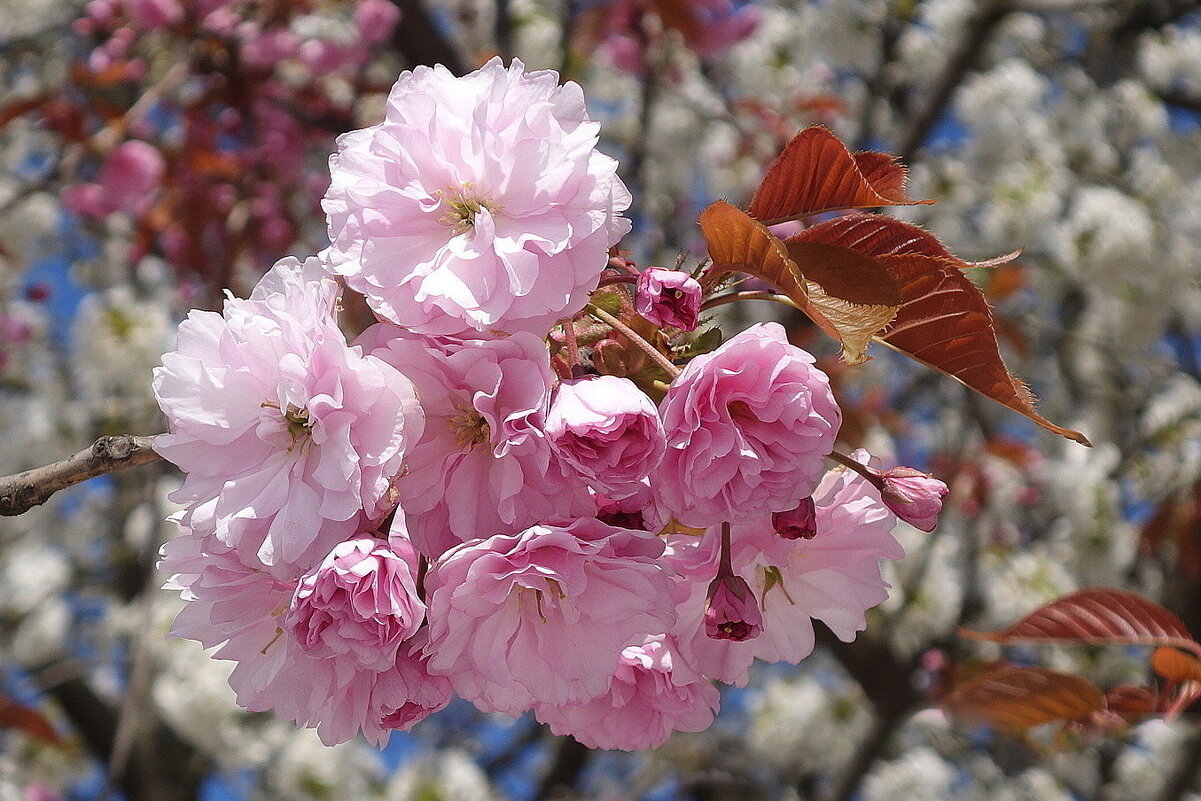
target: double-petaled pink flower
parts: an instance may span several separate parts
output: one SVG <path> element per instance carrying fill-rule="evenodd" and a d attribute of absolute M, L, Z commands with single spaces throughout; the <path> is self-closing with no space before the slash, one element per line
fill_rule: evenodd
<path fill-rule="evenodd" d="M 788 343 L 783 327 L 775 323 L 763 323 L 748 328 L 709 354 L 696 357 L 672 383 L 660 408 L 669 444 L 666 456 L 652 483 L 658 502 L 683 524 L 701 526 L 794 508 L 802 498 L 809 496 L 821 476 L 826 455 L 831 451 L 842 419 L 824 373 L 814 367 L 812 355 Z"/>
<path fill-rule="evenodd" d="M 642 644 L 629 646 L 622 651 L 609 688 L 606 692 L 590 700 L 557 706 L 541 705 L 535 707 L 536 717 L 558 735 L 571 735 L 581 743 L 592 748 L 633 750 L 657 747 L 665 742 L 673 731 L 695 732 L 704 730 L 712 723 L 721 698 L 716 687 L 684 662 L 671 638 L 663 634 L 645 638 Z"/>
<path fill-rule="evenodd" d="M 439 66 L 403 73 L 390 94 L 383 123 L 340 136 L 338 153 L 331 159 L 332 184 L 322 205 L 329 217 L 329 262 L 351 288 L 363 293 L 377 314 L 421 334 L 477 336 L 481 333 L 529 331 L 543 336 L 556 319 L 582 308 L 607 262 L 607 251 L 629 230 L 630 222 L 621 217 L 631 198 L 616 174 L 616 161 L 596 151 L 599 125 L 589 119 L 578 84 L 559 85 L 557 73 L 546 71 L 526 73 L 518 60 L 506 69 L 498 58 L 462 79 Z"/>
<path fill-rule="evenodd" d="M 531 334 L 521 333 L 502 339 L 440 344 L 399 332 L 394 325 L 381 324 L 368 330 L 359 341 L 413 382 L 426 414 L 423 436 L 409 447 L 406 473 L 394 483 L 400 505 L 394 529 L 410 535 L 418 549 L 432 559 L 459 542 L 522 530 L 542 520 L 590 513 L 596 508 L 584 486 L 558 460 L 543 430 L 554 380 L 545 342 Z"/>
<path fill-rule="evenodd" d="M 313 258 L 304 264 L 286 258 L 266 275 L 249 300 L 227 299 L 223 314 L 194 310 L 180 326 L 177 350 L 163 355 L 163 365 L 155 369 L 153 387 L 171 432 L 156 439 L 155 450 L 185 471 L 185 481 L 171 498 L 187 506 L 188 526 L 258 558 L 265 565 L 305 570 L 358 528 L 360 518 L 379 518 L 395 504 L 388 491 L 403 465 L 406 450 L 422 432 L 422 415 L 411 383 L 391 365 L 347 345 L 334 320 L 337 289 Z"/>
<path fill-rule="evenodd" d="M 283 623 L 307 653 L 315 657 L 351 656 L 358 665 L 371 670 L 382 671 L 395 664 L 399 645 L 414 635 L 424 619 L 425 605 L 419 597 L 414 582 L 413 565 L 388 542 L 373 538 L 359 538 L 340 543 L 318 566 L 301 578 Z M 395 544 L 407 550 L 411 561 L 412 548 L 402 540 Z"/>
<path fill-rule="evenodd" d="M 178 590 L 187 603 L 172 626 L 172 635 L 217 648 L 214 658 L 236 662 L 229 680 L 240 705 L 251 711 L 273 710 L 280 717 L 314 729 L 328 746 L 349 740 L 361 731 L 372 744 L 384 745 L 392 729 L 407 728 L 449 703 L 451 690 L 446 678 L 428 673 L 425 629 L 398 643 L 378 639 L 381 609 L 417 609 L 417 598 L 409 594 L 413 579 L 396 582 L 394 558 L 413 571 L 416 558 L 398 542 L 385 559 L 390 565 L 381 572 L 378 561 L 360 560 L 358 582 L 351 582 L 349 573 L 340 577 L 343 584 L 358 583 L 346 595 L 347 605 L 326 604 L 327 618 L 316 626 L 311 616 L 305 624 L 287 610 L 304 591 L 304 583 L 280 580 L 257 565 L 249 564 L 213 537 L 203 537 L 187 530 L 164 546 L 159 568 L 170 577 L 165 588 Z M 316 585 L 330 581 L 328 566 L 318 569 Z M 354 648 L 342 648 L 354 640 Z"/>
<path fill-rule="evenodd" d="M 701 284 L 685 272 L 657 267 L 649 267 L 640 274 L 636 283 L 635 308 L 639 315 L 658 326 L 670 326 L 685 331 L 693 331 L 699 322 L 702 292 Z"/>
<path fill-rule="evenodd" d="M 448 678 L 459 695 L 473 702 L 479 709 L 516 715 L 538 703 L 553 706 L 592 699 L 607 690 L 624 648 L 671 628 L 675 616 L 670 577 L 658 560 L 664 545 L 651 534 L 612 527 L 590 517 L 562 526 L 535 526 L 517 535 L 500 535 L 452 548 L 433 565 L 427 577 L 430 669 Z"/>

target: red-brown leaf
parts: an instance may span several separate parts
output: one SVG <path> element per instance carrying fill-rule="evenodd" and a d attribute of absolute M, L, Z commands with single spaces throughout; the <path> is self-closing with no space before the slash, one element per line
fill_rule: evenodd
<path fill-rule="evenodd" d="M 1073 642 L 1091 644 L 1121 643 L 1177 646 L 1201 655 L 1201 645 L 1195 641 L 1182 621 L 1170 611 L 1132 592 L 1112 587 L 1092 587 L 1058 599 L 1036 610 L 1008 628 L 997 632 L 976 632 L 960 629 L 963 636 L 1007 644 L 1015 642 Z"/>
<path fill-rule="evenodd" d="M 20 730 L 33 738 L 52 745 L 62 745 L 62 739 L 48 720 L 36 710 L 17 703 L 7 696 L 0 693 L 0 728 L 7 728 Z"/>
<path fill-rule="evenodd" d="M 886 154 L 865 153 L 853 154 L 826 128 L 815 126 L 803 130 L 796 135 L 769 169 L 754 195 L 749 210 L 751 217 L 769 224 L 835 209 L 919 204 L 933 201 L 912 201 L 904 193 L 905 172 L 903 167 Z"/>
<path fill-rule="evenodd" d="M 1151 667 L 1160 676 L 1170 681 L 1181 682 L 1189 681 L 1196 682 L 1201 682 L 1201 662 L 1194 656 L 1183 652 L 1174 647 L 1160 646 L 1154 651 L 1151 658 Z"/>
<path fill-rule="evenodd" d="M 1006 663 L 1001 663 L 952 690 L 942 701 L 942 706 L 951 713 L 988 722 L 1000 728 L 1025 729 L 1056 721 L 1073 721 L 1105 709 L 1107 699 L 1098 687 L 1082 677 L 1061 673 L 1040 667 L 1023 667 Z"/>
<path fill-rule="evenodd" d="M 890 273 L 873 259 L 836 246 L 804 244 L 795 251 L 805 264 L 801 267 L 791 257 L 787 246 L 744 212 L 723 201 L 716 201 L 702 213 L 699 220 L 714 265 L 706 272 L 705 281 L 710 285 L 729 272 L 742 272 L 764 280 L 789 299 L 827 333 L 842 344 L 845 359 L 852 364 L 864 360 L 868 342 L 891 321 L 898 306 L 888 303 L 870 303 L 863 300 L 891 300 L 899 295 Z"/>
<path fill-rule="evenodd" d="M 981 262 L 968 262 L 954 255 L 931 233 L 919 227 L 889 216 L 879 214 L 858 213 L 841 216 L 813 226 L 790 238 L 789 241 L 822 242 L 839 245 L 873 256 L 914 254 L 934 257 L 952 262 L 959 268 L 997 267 L 1012 261 L 1021 254 L 1017 251 Z"/>
<path fill-rule="evenodd" d="M 900 288 L 903 302 L 892 324 L 880 337 L 883 342 L 930 367 L 954 378 L 970 388 L 1022 414 L 1046 429 L 1085 445 L 1091 445 L 1083 433 L 1056 425 L 1036 412 L 1034 397 L 1025 385 L 1008 371 L 1001 356 L 990 309 L 980 290 L 952 262 L 922 255 L 885 255 L 876 258 L 890 269 Z"/>
<path fill-rule="evenodd" d="M 1116 715 L 1129 724 L 1133 725 L 1155 713 L 1158 700 L 1157 694 L 1151 689 L 1135 685 L 1123 684 L 1111 688 L 1106 694 L 1106 704 L 1108 711 Z"/>

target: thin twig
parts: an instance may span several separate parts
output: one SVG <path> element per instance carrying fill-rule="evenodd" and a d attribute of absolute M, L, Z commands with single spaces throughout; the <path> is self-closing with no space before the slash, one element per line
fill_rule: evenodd
<path fill-rule="evenodd" d="M 740 300 L 767 300 L 776 302 L 799 310 L 799 306 L 790 298 L 784 295 L 768 291 L 744 291 L 725 294 L 713 297 L 704 302 L 701 307 L 702 312 L 707 311 L 713 308 Z"/>
<path fill-rule="evenodd" d="M 155 436 L 118 435 L 101 437 L 91 446 L 62 461 L 0 478 L 0 516 L 15 516 L 45 502 L 58 491 L 98 476 L 153 462 L 163 458 L 152 449 Z"/>
<path fill-rule="evenodd" d="M 593 304 L 587 304 L 586 309 L 587 313 L 607 324 L 627 337 L 633 343 L 642 350 L 673 379 L 680 374 L 681 368 L 675 365 L 639 334 L 619 319 Z"/>

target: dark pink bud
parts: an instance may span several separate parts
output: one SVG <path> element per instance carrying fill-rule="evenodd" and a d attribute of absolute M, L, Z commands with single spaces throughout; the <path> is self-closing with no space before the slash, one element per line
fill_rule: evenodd
<path fill-rule="evenodd" d="M 704 626 L 706 634 L 710 638 L 743 641 L 759 636 L 762 632 L 762 615 L 755 596 L 747 583 L 740 576 L 729 574 L 716 577 L 708 588 L 708 602 L 704 615 Z"/>
<path fill-rule="evenodd" d="M 670 326 L 685 331 L 691 331 L 698 327 L 702 289 L 697 281 L 684 272 L 657 267 L 649 267 L 640 274 L 636 286 L 635 308 L 639 315 L 658 326 Z"/>
<path fill-rule="evenodd" d="M 792 540 L 803 539 L 811 539 L 817 534 L 816 513 L 815 504 L 811 496 L 802 500 L 798 506 L 792 510 L 773 513 L 772 520 L 775 531 L 784 538 Z"/>
<path fill-rule="evenodd" d="M 882 480 L 881 497 L 886 506 L 899 517 L 922 531 L 933 531 L 937 524 L 937 518 L 942 506 L 942 499 L 949 491 L 946 484 L 930 475 L 909 467 L 896 467 L 878 474 Z"/>

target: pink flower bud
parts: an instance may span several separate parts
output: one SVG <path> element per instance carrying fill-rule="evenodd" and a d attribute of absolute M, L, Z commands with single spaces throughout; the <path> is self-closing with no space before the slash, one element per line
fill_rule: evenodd
<path fill-rule="evenodd" d="M 909 467 L 896 467 L 879 473 L 882 480 L 881 497 L 887 507 L 899 517 L 922 531 L 933 531 L 937 524 L 937 518 L 942 506 L 942 499 L 949 491 L 946 484 L 930 475 Z"/>
<path fill-rule="evenodd" d="M 744 641 L 759 636 L 763 629 L 763 619 L 755 596 L 746 581 L 737 575 L 718 575 L 709 586 L 708 601 L 704 616 L 704 627 L 708 638 Z"/>
<path fill-rule="evenodd" d="M 788 511 L 773 513 L 772 518 L 773 527 L 781 537 L 791 540 L 803 539 L 807 540 L 813 538 L 817 532 L 815 502 L 811 496 L 802 500 L 796 508 Z"/>
<path fill-rule="evenodd" d="M 702 288 L 697 281 L 684 272 L 656 267 L 650 267 L 639 275 L 636 287 L 635 307 L 638 313 L 647 320 L 659 326 L 670 326 L 686 331 L 693 331 L 699 323 Z"/>

